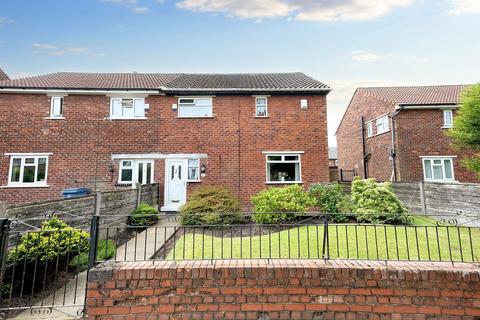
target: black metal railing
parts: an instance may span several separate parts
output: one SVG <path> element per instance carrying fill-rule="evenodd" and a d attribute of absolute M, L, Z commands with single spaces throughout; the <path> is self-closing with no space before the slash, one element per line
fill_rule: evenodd
<path fill-rule="evenodd" d="M 309 213 L 272 213 L 272 224 L 254 223 L 256 213 L 232 214 L 226 225 L 204 223 L 212 217 L 196 215 L 185 218 L 180 215 L 159 214 L 156 219 L 145 219 L 153 223 L 147 226 L 132 225 L 127 215 L 82 217 L 75 218 L 83 221 L 83 233 L 71 228 L 50 230 L 41 229 L 38 222 L 0 220 L 0 319 L 2 310 L 17 313 L 27 309 L 47 312 L 59 306 L 76 308 L 79 313 L 83 312 L 88 271 L 97 264 L 106 261 L 187 260 L 246 259 L 325 259 L 390 260 L 423 261 L 473 262 L 480 261 L 480 232 L 478 215 L 461 214 L 463 223 L 458 223 L 455 216 L 403 216 L 391 222 L 363 223 L 358 221 L 360 216 L 355 214 Z M 364 221 L 376 221 L 377 215 L 361 215 Z M 53 214 L 46 218 L 50 221 L 57 216 Z"/>

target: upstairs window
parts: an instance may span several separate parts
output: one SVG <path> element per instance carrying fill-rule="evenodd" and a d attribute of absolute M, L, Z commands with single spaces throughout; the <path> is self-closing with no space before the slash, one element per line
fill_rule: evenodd
<path fill-rule="evenodd" d="M 44 155 L 35 155 L 12 155 L 10 159 L 10 165 L 8 185 L 11 186 L 46 186 L 48 166 L 48 156 Z"/>
<path fill-rule="evenodd" d="M 443 127 L 446 128 L 452 128 L 453 126 L 453 111 L 451 110 L 444 110 L 443 113 Z"/>
<path fill-rule="evenodd" d="M 267 183 L 301 183 L 301 163 L 300 154 L 282 154 L 276 153 L 274 154 L 267 154 L 266 158 L 267 172 Z"/>
<path fill-rule="evenodd" d="M 257 97 L 255 98 L 256 104 L 256 117 L 268 117 L 267 102 L 267 97 Z"/>
<path fill-rule="evenodd" d="M 132 119 L 145 118 L 145 103 L 143 98 L 112 98 L 111 103 L 110 118 L 115 119 Z"/>
<path fill-rule="evenodd" d="M 199 117 L 212 117 L 212 97 L 206 98 L 179 98 L 178 109 L 178 117 L 196 118 Z"/>
<path fill-rule="evenodd" d="M 388 115 L 385 115 L 375 120 L 376 122 L 376 134 L 380 134 L 389 131 L 389 126 Z"/>
<path fill-rule="evenodd" d="M 63 97 L 52 97 L 51 100 L 50 117 L 53 118 L 62 118 L 63 116 Z"/>
<path fill-rule="evenodd" d="M 373 124 L 371 121 L 366 124 L 367 130 L 367 137 L 372 137 L 373 135 Z"/>
<path fill-rule="evenodd" d="M 443 182 L 454 181 L 453 158 L 449 157 L 423 157 L 424 181 L 432 181 Z"/>

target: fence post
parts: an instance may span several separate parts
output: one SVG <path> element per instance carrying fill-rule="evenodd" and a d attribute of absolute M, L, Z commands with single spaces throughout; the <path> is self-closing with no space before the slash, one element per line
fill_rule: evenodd
<path fill-rule="evenodd" d="M 100 215 L 101 213 L 102 195 L 102 194 L 99 190 L 95 195 L 95 202 L 94 215 Z"/>
<path fill-rule="evenodd" d="M 136 185 L 137 191 L 136 203 L 136 207 L 137 209 L 140 205 L 141 201 L 142 189 L 142 185 L 141 183 L 137 183 Z"/>
<path fill-rule="evenodd" d="M 8 245 L 9 231 L 9 223 L 10 225 L 9 219 L 3 218 L 4 219 L 0 219 L 0 287 L 3 286 L 3 282 L 4 274 L 5 271 L 4 268 L 7 256 Z M 0 289 L 0 296 L 1 298 L 1 293 L 2 291 Z"/>
<path fill-rule="evenodd" d="M 419 190 L 420 196 L 421 208 L 422 214 L 427 214 L 427 209 L 425 192 L 425 188 L 424 181 L 421 181 L 419 184 Z"/>
<path fill-rule="evenodd" d="M 96 259 L 97 248 L 98 242 L 98 231 L 99 221 L 100 217 L 98 215 L 94 215 L 91 220 L 90 233 L 89 257 L 88 262 L 88 270 L 89 270 L 94 267 Z"/>
<path fill-rule="evenodd" d="M 340 181 L 344 181 L 343 178 L 343 169 L 340 169 Z"/>
<path fill-rule="evenodd" d="M 329 218 L 328 215 L 325 215 L 324 219 L 324 231 L 323 242 L 322 255 L 323 259 L 328 260 L 329 260 L 329 229 L 328 222 Z"/>

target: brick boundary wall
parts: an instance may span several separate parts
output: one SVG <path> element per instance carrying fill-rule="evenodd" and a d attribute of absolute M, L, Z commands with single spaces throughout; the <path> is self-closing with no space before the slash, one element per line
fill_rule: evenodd
<path fill-rule="evenodd" d="M 463 263 L 395 262 L 364 261 L 282 260 L 227 260 L 223 261 L 192 261 L 188 262 L 158 261 L 133 262 L 101 265 L 91 270 L 87 295 L 87 307 L 88 319 L 96 320 L 159 319 L 400 319 L 480 319 L 480 265 Z"/>

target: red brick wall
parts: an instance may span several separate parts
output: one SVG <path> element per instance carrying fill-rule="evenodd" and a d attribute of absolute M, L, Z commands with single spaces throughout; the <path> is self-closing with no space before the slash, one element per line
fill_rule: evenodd
<path fill-rule="evenodd" d="M 438 109 L 432 109 L 430 110 L 402 110 L 399 114 L 397 120 L 400 129 L 397 134 L 398 148 L 398 157 L 400 165 L 400 178 L 404 181 L 419 181 L 423 180 L 423 170 L 421 156 L 447 156 L 454 155 L 459 156 L 453 159 L 455 179 L 462 182 L 479 182 L 474 173 L 467 170 L 460 163 L 468 153 L 452 148 L 451 145 L 452 140 L 445 134 L 447 129 L 443 129 L 443 111 Z"/>
<path fill-rule="evenodd" d="M 442 129 L 443 123 L 443 111 L 439 109 L 429 110 L 402 110 L 395 118 L 396 131 L 397 175 L 397 181 L 416 182 L 423 180 L 423 171 L 422 162 L 419 156 L 438 155 L 442 156 L 455 155 L 459 156 L 454 160 L 454 169 L 455 179 L 461 182 L 479 182 L 474 174 L 466 170 L 461 164 L 461 160 L 470 153 L 451 148 L 451 139 L 445 135 L 446 129 Z M 391 116 L 395 112 L 393 104 L 371 96 L 361 91 L 357 91 L 354 96 L 347 110 L 336 135 L 338 147 L 339 168 L 349 170 L 355 168 L 357 173 L 363 177 L 362 153 L 361 116 L 365 116 L 365 122 L 387 113 Z M 392 175 L 392 162 L 389 158 L 389 152 L 387 147 L 391 148 L 392 141 L 392 124 L 390 120 L 390 131 L 366 139 L 367 153 L 371 154 L 368 163 L 368 176 L 375 178 L 380 181 L 390 180 Z"/>
<path fill-rule="evenodd" d="M 378 117 L 388 113 L 391 115 L 394 111 L 394 105 L 369 95 L 357 90 L 347 110 L 336 134 L 338 149 L 338 163 L 339 169 L 349 170 L 354 169 L 359 176 L 364 177 L 363 164 L 361 118 L 363 115 L 365 123 Z M 391 130 L 382 134 L 366 138 L 366 152 L 371 154 L 367 164 L 367 173 L 368 177 L 373 177 L 380 181 L 390 180 L 392 172 L 392 163 L 389 159 L 389 152 L 387 148 L 391 146 Z M 373 123 L 374 133 L 375 135 L 375 123 Z"/>
<path fill-rule="evenodd" d="M 109 320 L 144 319 L 473 319 L 480 317 L 480 268 L 474 264 L 396 262 L 299 260 L 233 260 L 235 261 L 157 262 L 152 261 L 125 263 L 91 271 L 87 295 L 87 309 L 88 319 Z"/>
<path fill-rule="evenodd" d="M 68 95 L 64 100 L 64 120 L 49 120 L 50 98 L 45 95 L 13 94 L 0 94 L 0 186 L 6 186 L 8 178 L 9 157 L 3 153 L 34 153 L 53 152 L 49 159 L 48 178 L 48 188 L 0 188 L 0 202 L 15 203 L 58 198 L 64 188 L 86 186 L 95 189 L 112 189 L 118 178 L 118 161 L 111 161 L 111 154 L 126 153 L 207 153 L 209 158 L 203 160 L 207 167 L 207 172 L 201 183 L 191 183 L 188 190 L 192 190 L 202 184 L 220 184 L 230 187 L 247 205 L 251 195 L 266 187 L 266 167 L 263 151 L 304 151 L 302 158 L 302 178 L 305 186 L 317 182 L 329 182 L 327 146 L 326 100 L 324 95 L 274 95 L 268 98 L 269 118 L 254 118 L 254 96 L 217 96 L 213 98 L 213 119 L 178 119 L 171 106 L 178 98 L 171 96 L 150 96 L 145 100 L 151 107 L 146 112 L 147 120 L 106 120 L 109 114 L 109 98 L 105 96 Z M 160 183 L 163 192 L 164 174 L 164 160 L 156 160 L 155 165 L 155 181 Z M 300 110 L 300 101 L 303 97 L 309 100 L 308 110 Z M 113 174 L 109 169 L 110 164 L 115 168 Z"/>

